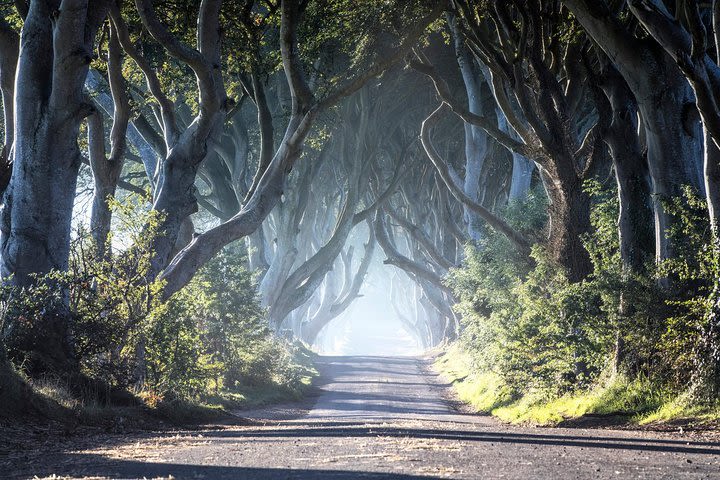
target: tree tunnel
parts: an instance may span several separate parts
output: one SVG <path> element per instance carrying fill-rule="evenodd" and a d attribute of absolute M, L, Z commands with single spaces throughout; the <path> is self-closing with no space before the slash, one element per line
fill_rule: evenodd
<path fill-rule="evenodd" d="M 673 276 L 659 270 L 684 256 L 707 277 L 711 262 L 688 246 L 702 238 L 707 255 L 720 255 L 717 239 L 718 186 L 718 43 L 716 3 L 653 0 L 615 3 L 577 0 L 518 2 L 337 1 L 271 0 L 179 2 L 88 0 L 0 2 L 0 84 L 3 138 L 0 154 L 0 307 L 30 290 L 52 298 L 30 322 L 23 314 L 7 315 L 2 333 L 33 327 L 18 349 L 30 354 L 39 372 L 80 371 L 79 345 L 73 332 L 88 314 L 110 340 L 100 353 L 118 364 L 135 363 L 145 379 L 147 325 L 172 302 L 197 287 L 208 267 L 234 272 L 250 295 L 243 304 L 262 307 L 247 314 L 252 332 L 263 330 L 328 351 L 382 351 L 381 343 L 412 353 L 457 339 L 464 331 L 464 313 L 486 318 L 494 312 L 481 280 L 499 281 L 498 289 L 509 291 L 540 267 L 562 274 L 562 285 L 579 286 L 609 269 L 622 294 L 617 305 L 597 307 L 613 319 L 598 323 L 612 325 L 615 358 L 627 357 L 622 335 L 636 311 L 624 293 L 656 285 L 665 297 L 686 272 Z M 698 355 L 717 358 L 718 283 L 715 279 L 691 288 L 714 293 L 704 324 L 686 330 L 705 332 Z M 127 287 L 113 308 L 78 312 L 79 301 L 119 286 Z M 485 278 L 468 278 L 456 273 L 492 250 Z M 590 244 L 601 233 L 611 240 L 595 243 L 618 254 L 605 264 Z M 599 191 L 611 192 L 606 211 L 597 212 Z M 515 269 L 515 283 L 498 279 L 506 265 Z M 563 326 L 564 338 L 577 338 L 581 325 Z M 710 223 L 704 232 L 690 236 L 688 224 Z M 584 367 L 578 361 L 569 376 L 582 378 Z M 612 227 L 597 228 L 600 219 L 612 217 Z M 75 273 L 76 291 L 62 283 Z M 555 317 L 576 321 L 563 307 Z M 120 315 L 115 323 L 96 320 Z"/>

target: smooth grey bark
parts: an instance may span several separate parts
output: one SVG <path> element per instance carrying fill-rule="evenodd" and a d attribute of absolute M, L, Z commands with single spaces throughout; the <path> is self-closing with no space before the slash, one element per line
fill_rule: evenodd
<path fill-rule="evenodd" d="M 135 121 L 130 120 L 127 129 L 127 141 L 135 148 L 145 170 L 148 181 L 152 187 L 155 182 L 159 155 L 149 142 L 148 143 L 138 129 Z M 95 103 L 107 116 L 115 118 L 115 106 L 113 102 L 113 98 L 104 90 L 109 87 L 100 73 L 92 69 L 88 73 L 85 84 L 85 87 Z"/>
<path fill-rule="evenodd" d="M 11 26 L 4 19 L 0 19 L 0 97 L 3 107 L 3 122 L 4 126 L 3 141 L 0 151 L 0 199 L 9 183 L 12 169 L 12 146 L 14 138 L 14 99 L 15 75 L 19 51 L 19 36 Z"/>
<path fill-rule="evenodd" d="M 657 261 L 673 257 L 675 252 L 666 235 L 675 220 L 663 209 L 663 202 L 682 194 L 681 187 L 686 184 L 703 191 L 700 172 L 700 166 L 702 139 L 698 124 L 692 116 L 696 99 L 690 86 L 671 57 L 652 39 L 640 39 L 630 34 L 620 22 L 604 1 L 600 2 L 587 0 L 562 0 L 588 33 L 606 53 L 625 80 L 636 98 L 643 123 L 649 169 L 652 177 L 656 256 Z"/>
<path fill-rule="evenodd" d="M 61 2 L 45 1 L 32 2 L 21 33 L 14 97 L 15 116 L 13 150 L 13 171 L 0 216 L 0 273 L 3 279 L 19 287 L 28 287 L 36 282 L 36 276 L 55 270 L 62 271 L 67 268 L 70 248 L 71 219 L 78 171 L 82 157 L 77 142 L 81 121 L 95 109 L 85 101 L 83 86 L 92 55 L 96 32 L 107 14 L 108 2 L 96 1 L 65 0 Z M 74 365 L 64 304 L 47 311 L 43 318 L 42 336 L 32 339 L 33 365 L 29 368 L 66 373 Z"/>
<path fill-rule="evenodd" d="M 627 290 L 636 282 L 638 277 L 647 273 L 646 268 L 653 255 L 653 213 L 651 203 L 651 180 L 646 158 L 640 143 L 637 104 L 633 95 L 623 78 L 606 58 L 600 57 L 602 67 L 601 76 L 593 78 L 593 90 L 597 96 L 597 105 L 604 131 L 603 138 L 609 148 L 613 164 L 618 194 L 619 214 L 617 223 L 623 284 L 620 291 L 619 316 L 615 341 L 615 352 L 613 366 L 616 373 L 627 367 L 634 369 L 635 365 L 629 365 L 625 343 L 629 321 L 635 313 L 635 308 L 628 297 Z"/>
<path fill-rule="evenodd" d="M 441 269 L 446 272 L 451 268 L 455 267 L 454 262 L 445 257 L 443 253 L 436 247 L 433 241 L 423 229 L 422 227 L 414 224 L 397 212 L 391 206 L 387 205 L 384 209 L 398 226 L 402 227 L 405 232 L 419 245 L 420 245 L 428 257 Z"/>
<path fill-rule="evenodd" d="M 621 258 L 625 271 L 632 274 L 639 274 L 645 271 L 646 263 L 652 256 L 653 234 L 652 230 L 653 216 L 651 201 L 651 179 L 646 157 L 643 151 L 638 134 L 638 109 L 636 100 L 623 78 L 610 63 L 604 66 L 602 75 L 598 82 L 607 99 L 608 112 L 601 106 L 601 115 L 606 115 L 609 122 L 603 136 L 611 154 L 618 191 L 619 206 L 618 231 Z"/>
<path fill-rule="evenodd" d="M 285 187 L 287 175 L 299 157 L 305 140 L 318 114 L 359 90 L 368 82 L 397 62 L 413 46 L 428 24 L 441 14 L 441 4 L 436 4 L 430 13 L 415 24 L 394 52 L 381 58 L 357 76 L 340 85 L 321 100 L 315 99 L 305 80 L 297 49 L 296 31 L 300 17 L 299 6 L 282 1 L 280 42 L 283 67 L 292 98 L 291 114 L 282 140 L 267 168 L 260 177 L 254 191 L 249 195 L 240 211 L 232 219 L 198 236 L 170 262 L 160 278 L 166 282 L 163 294 L 167 297 L 186 284 L 200 267 L 216 254 L 227 243 L 249 235 L 257 229 L 279 200 Z"/>
<path fill-rule="evenodd" d="M 463 185 L 464 192 L 473 202 L 478 202 L 481 175 L 488 149 L 489 138 L 486 132 L 477 126 L 465 122 L 464 126 L 465 138 L 465 175 Z M 482 76 L 473 56 L 464 43 L 458 31 L 455 15 L 450 12 L 447 16 L 452 35 L 457 62 L 460 69 L 468 100 L 468 110 L 475 115 L 483 116 L 483 109 L 481 93 Z M 464 214 L 469 236 L 473 241 L 478 241 L 481 235 L 480 228 L 482 221 L 476 212 L 464 204 Z"/>
<path fill-rule="evenodd" d="M 336 151 L 340 141 L 326 142 L 316 159 L 302 164 L 295 170 L 294 181 L 288 183 L 288 187 L 283 193 L 282 199 L 271 213 L 265 228 L 273 232 L 268 236 L 273 238 L 269 267 L 260 284 L 260 291 L 264 307 L 273 305 L 282 294 L 283 287 L 294 267 L 308 260 L 322 245 L 324 241 L 332 235 L 333 223 L 337 218 L 332 201 L 336 195 L 334 189 L 327 189 L 334 164 L 328 166 L 327 161 L 331 155 L 342 156 L 342 152 Z M 344 186 L 338 186 L 342 191 Z M 342 196 L 339 201 L 344 201 Z"/>
<path fill-rule="evenodd" d="M 535 171 L 535 163 L 517 152 L 511 151 L 512 159 L 512 171 L 509 191 L 508 196 L 508 201 L 521 201 L 527 198 L 531 188 L 533 172 Z M 503 110 L 499 108 L 495 110 L 498 118 L 498 125 L 500 129 L 519 141 L 517 134 L 508 123 Z"/>
<path fill-rule="evenodd" d="M 670 14 L 661 0 L 643 1 L 629 1 L 629 8 L 653 37 L 673 59 L 689 82 L 695 94 L 696 104 L 704 127 L 703 136 L 703 177 L 709 216 L 713 233 L 717 238 L 720 219 L 720 167 L 718 160 L 717 148 L 720 143 L 720 68 L 717 57 L 713 59 L 706 48 L 709 43 L 718 40 L 717 21 L 720 17 L 720 4 L 715 0 L 711 6 L 713 22 L 707 26 L 701 16 L 700 6 L 693 2 L 685 2 L 677 6 L 679 10 L 678 16 L 683 18 L 683 23 Z M 716 43 L 716 56 L 720 47 Z"/>
<path fill-rule="evenodd" d="M 508 238 L 519 251 L 530 254 L 530 245 L 529 241 L 507 224 L 505 221 L 494 214 L 481 205 L 471 200 L 455 183 L 449 173 L 447 163 L 441 159 L 434 146 L 430 137 L 430 132 L 433 126 L 444 112 L 446 107 L 444 102 L 423 122 L 421 130 L 421 141 L 426 153 L 450 192 L 464 205 L 471 209 L 484 220 L 493 228 Z"/>
<path fill-rule="evenodd" d="M 94 183 L 90 220 L 90 233 L 94 240 L 97 250 L 98 259 L 104 258 L 107 252 L 106 242 L 111 226 L 112 213 L 109 202 L 114 197 L 122 167 L 122 159 L 110 163 L 106 157 L 104 144 L 105 140 L 105 130 L 101 112 L 95 111 L 87 119 L 89 161 L 91 166 Z"/>
<path fill-rule="evenodd" d="M 110 133 L 111 152 L 107 158 L 105 151 L 105 132 L 102 113 L 96 109 L 88 118 L 88 142 L 89 160 L 94 181 L 94 187 L 90 223 L 90 229 L 96 245 L 98 258 L 104 258 L 107 253 L 107 239 L 110 232 L 112 212 L 109 202 L 114 197 L 123 166 L 127 142 L 127 133 L 130 116 L 130 101 L 122 71 L 122 59 L 121 50 L 116 30 L 112 26 L 108 42 L 108 77 L 114 107 L 112 127 Z"/>
<path fill-rule="evenodd" d="M 71 217 L 77 177 L 81 156 L 77 143 L 80 121 L 94 110 L 84 99 L 83 86 L 93 49 L 95 32 L 106 15 L 108 5 L 101 1 L 97 2 L 65 1 L 58 5 L 49 1 L 32 2 L 21 36 L 15 96 L 14 166 L 10 186 L 6 192 L 0 225 L 1 275 L 19 286 L 27 286 L 33 283 L 32 275 L 46 273 L 53 269 L 64 270 L 68 263 Z M 56 19 L 52 22 L 50 17 L 54 11 Z"/>
<path fill-rule="evenodd" d="M 419 282 L 421 280 L 432 285 L 437 289 L 451 296 L 453 291 L 443 283 L 442 276 L 426 266 L 402 254 L 393 243 L 389 235 L 386 223 L 388 215 L 380 208 L 376 213 L 373 227 L 375 231 L 377 241 L 385 254 L 386 258 L 383 263 L 387 265 L 392 265 L 406 272 Z"/>
<path fill-rule="evenodd" d="M 255 271 L 263 272 L 267 272 L 269 265 L 266 254 L 266 249 L 267 249 L 265 236 L 263 235 L 262 228 L 260 228 L 247 237 L 248 255 L 248 265 L 250 270 Z"/>
<path fill-rule="evenodd" d="M 306 163 L 297 169 L 298 182 L 289 186 L 283 194 L 283 198 L 274 209 L 269 218 L 273 221 L 273 248 L 270 265 L 260 284 L 260 289 L 263 305 L 267 307 L 274 304 L 281 294 L 283 284 L 291 273 L 298 260 L 303 263 L 313 252 L 315 237 L 327 238 L 328 231 L 320 223 L 319 214 L 324 195 L 313 194 L 312 188 L 323 162 L 325 155 L 321 155 L 317 161 Z M 314 220 L 301 223 L 303 218 Z M 327 215 L 328 221 L 334 217 Z"/>
<path fill-rule="evenodd" d="M 510 201 L 521 201 L 528 197 L 532 183 L 532 176 L 535 169 L 535 164 L 520 154 L 512 153 L 512 174 L 510 188 L 508 197 Z"/>
<path fill-rule="evenodd" d="M 198 209 L 195 194 L 195 181 L 198 168 L 207 155 L 210 142 L 218 137 L 229 106 L 221 70 L 217 66 L 221 65 L 220 0 L 209 0 L 202 2 L 198 14 L 197 50 L 182 43 L 161 23 L 150 0 L 136 0 L 137 11 L 144 26 L 150 34 L 169 54 L 193 69 L 198 85 L 199 111 L 186 128 L 181 130 L 176 112 L 163 114 L 164 138 L 169 151 L 161 166 L 162 171 L 152 209 L 162 213 L 159 231 L 152 244 L 153 256 L 151 263 L 151 276 L 159 275 L 177 249 L 179 235 L 187 230 L 187 217 Z M 167 98 L 161 95 L 159 101 Z"/>

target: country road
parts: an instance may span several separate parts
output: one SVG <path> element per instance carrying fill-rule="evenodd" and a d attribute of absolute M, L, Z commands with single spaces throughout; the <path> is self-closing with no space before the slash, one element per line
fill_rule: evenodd
<path fill-rule="evenodd" d="M 321 376 L 316 396 L 304 406 L 291 406 L 241 413 L 257 420 L 251 425 L 222 425 L 207 430 L 123 435 L 97 434 L 69 440 L 65 447 L 27 453 L 24 464 L 16 464 L 13 471 L 0 472 L 1 478 L 29 478 L 55 475 L 83 478 L 282 479 L 414 479 L 418 478 L 547 479 L 645 478 L 652 479 L 720 478 L 720 443 L 718 437 L 629 431 L 625 430 L 517 428 L 504 425 L 489 417 L 458 413 L 445 399 L 447 388 L 440 377 L 430 372 L 426 359 L 407 357 L 320 357 Z"/>

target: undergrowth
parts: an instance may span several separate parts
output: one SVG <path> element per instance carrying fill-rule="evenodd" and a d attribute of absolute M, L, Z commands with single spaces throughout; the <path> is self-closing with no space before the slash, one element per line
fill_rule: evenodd
<path fill-rule="evenodd" d="M 16 371 L 30 391 L 22 393 L 52 403 L 84 423 L 104 422 L 116 416 L 149 414 L 175 422 L 201 422 L 222 415 L 224 411 L 295 399 L 302 395 L 315 374 L 312 354 L 304 345 L 279 338 L 269 327 L 266 310 L 261 306 L 254 273 L 247 269 L 247 250 L 241 241 L 228 246 L 209 261 L 186 286 L 166 300 L 162 300 L 163 283 L 149 274 L 152 255 L 151 240 L 159 223 L 157 216 L 143 211 L 130 201 L 114 205 L 120 234 L 134 246 L 124 250 L 121 243 L 107 242 L 114 247 L 101 255 L 92 236 L 80 228 L 74 241 L 68 270 L 39 277 L 27 288 L 0 285 L 0 334 L 5 373 Z M 24 406 L 18 394 L 14 396 L 19 411 Z M 68 350 L 60 356 L 54 345 L 61 345 Z"/>
<path fill-rule="evenodd" d="M 617 225 L 619 205 L 615 190 L 590 181 L 586 187 L 593 200 L 591 219 L 593 229 L 582 238 L 594 270 L 582 280 L 573 283 L 541 244 L 532 249 L 533 262 L 519 262 L 509 253 L 513 248 L 504 237 L 489 230 L 478 243 L 468 245 L 462 267 L 452 269 L 446 280 L 459 300 L 454 309 L 460 314 L 463 328 L 457 343 L 438 362 L 438 367 L 454 381 L 459 397 L 476 409 L 515 423 L 553 424 L 589 415 L 623 417 L 640 424 L 690 417 L 717 420 L 720 402 L 716 393 L 720 381 L 714 323 L 719 259 L 711 247 L 704 200 L 689 188 L 681 196 L 665 202 L 665 208 L 675 221 L 667 233 L 678 255 L 657 264 L 649 254 L 642 266 L 629 267 L 621 256 Z M 521 227 L 518 221 L 542 210 L 532 207 L 540 201 L 531 195 L 521 207 L 522 215 L 510 207 L 505 213 L 509 223 Z M 538 213 L 535 228 L 544 222 Z"/>
<path fill-rule="evenodd" d="M 685 420 L 700 424 L 720 421 L 720 405 L 699 405 L 686 395 L 664 390 L 646 376 L 629 379 L 626 375 L 604 376 L 588 388 L 557 397 L 549 397 L 538 391 L 529 391 L 523 394 L 512 394 L 512 390 L 497 374 L 475 371 L 472 356 L 456 343 L 450 347 L 437 358 L 435 366 L 452 384 L 460 400 L 468 405 L 474 412 L 490 414 L 508 423 L 549 426 L 590 415 L 623 417 L 624 422 L 643 426 L 676 422 Z"/>
<path fill-rule="evenodd" d="M 264 384 L 239 386 L 220 389 L 192 397 L 162 396 L 149 389 L 138 389 L 131 391 L 135 403 L 130 405 L 116 405 L 97 402 L 90 393 L 75 393 L 74 388 L 63 379 L 49 376 L 33 379 L 19 373 L 15 374 L 28 390 L 28 395 L 33 397 L 35 402 L 45 405 L 43 415 L 57 421 L 100 426 L 130 427 L 158 426 L 158 421 L 173 424 L 200 424 L 228 417 L 231 412 L 302 399 L 318 373 L 314 366 L 315 354 L 299 342 L 285 345 L 288 352 L 287 367 L 297 370 L 300 374 L 291 381 L 278 376 Z M 0 419 L 7 412 L 0 411 Z"/>

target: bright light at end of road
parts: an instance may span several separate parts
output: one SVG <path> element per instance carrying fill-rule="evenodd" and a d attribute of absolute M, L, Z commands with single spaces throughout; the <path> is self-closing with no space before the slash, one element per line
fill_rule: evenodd
<path fill-rule="evenodd" d="M 360 355 L 383 356 L 405 356 L 421 354 L 423 350 L 421 345 L 416 336 L 408 332 L 394 312 L 389 300 L 384 298 L 374 289 L 366 295 L 356 300 L 352 306 L 341 316 L 334 321 L 322 332 L 317 344 L 314 348 L 320 353 L 326 355 Z"/>

